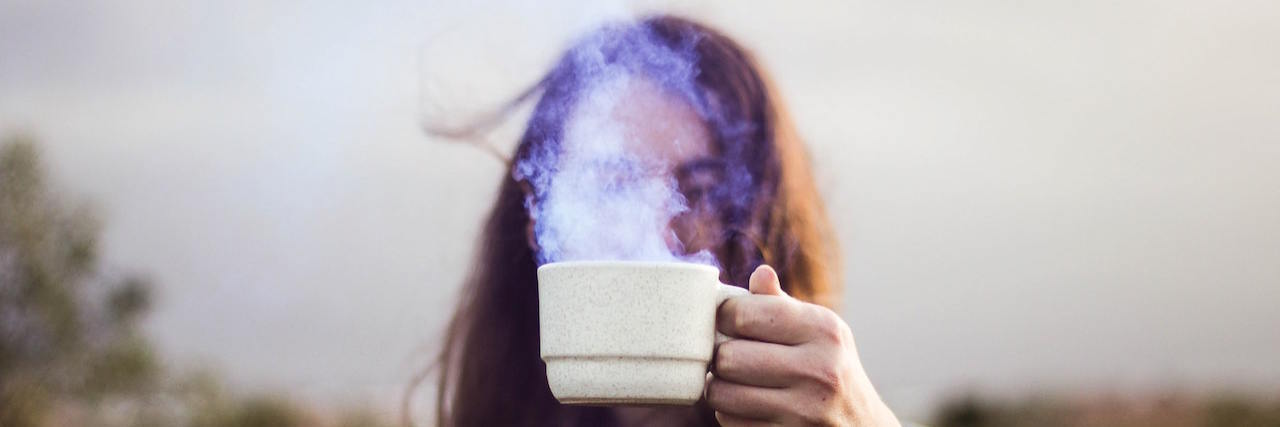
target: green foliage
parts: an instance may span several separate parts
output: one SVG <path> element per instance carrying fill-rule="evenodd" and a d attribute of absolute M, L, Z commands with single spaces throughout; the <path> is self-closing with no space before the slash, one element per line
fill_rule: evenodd
<path fill-rule="evenodd" d="M 101 226 L 89 207 L 65 205 L 47 185 L 34 137 L 19 135 L 0 141 L 0 427 L 16 427 L 56 425 L 229 427 L 234 426 L 314 426 L 373 427 L 385 425 L 370 411 L 354 411 L 328 423 L 286 399 L 273 396 L 238 398 L 226 392 L 213 374 L 197 373 L 178 379 L 167 377 L 159 358 L 141 330 L 141 322 L 152 306 L 152 283 L 137 276 L 108 277 L 100 272 L 98 238 Z"/>
<path fill-rule="evenodd" d="M 80 396 L 87 399 L 100 399 L 120 394 L 140 392 L 152 385 L 159 369 L 149 344 L 138 332 L 139 322 L 149 307 L 150 286 L 140 278 L 108 279 L 99 273 L 98 240 L 100 225 L 89 208 L 65 206 L 47 186 L 38 151 L 33 138 L 16 135 L 0 146 L 0 329 L 0 425 L 19 426 L 40 424 L 60 396 Z"/>
<path fill-rule="evenodd" d="M 112 321 L 124 323 L 134 322 L 149 310 L 151 305 L 151 285 L 138 278 L 127 278 L 120 286 L 112 291 L 108 298 L 109 313 Z"/>
<path fill-rule="evenodd" d="M 137 276 L 113 280 L 99 274 L 98 238 L 100 226 L 89 208 L 65 206 L 48 186 L 34 139 L 16 135 L 0 144 L 0 321 L 0 426 L 26 426 L 73 423 L 113 424 L 103 408 L 113 406 L 131 407 L 125 424 L 174 425 L 176 418 L 148 403 L 164 399 L 160 362 L 140 330 L 140 323 L 151 306 L 151 284 Z M 209 426 L 243 425 L 247 422 L 263 422 L 276 425 L 296 418 L 290 407 L 277 400 L 254 400 L 240 404 L 226 403 L 212 376 L 201 377 L 187 400 L 171 406 L 192 408 L 192 413 L 209 419 Z"/>
<path fill-rule="evenodd" d="M 1224 395 L 1211 400 L 1206 406 L 1203 425 L 1210 426 L 1233 427 L 1280 427 L 1280 402 L 1275 402 L 1269 405 L 1264 405 L 1242 396 Z"/>
<path fill-rule="evenodd" d="M 356 409 L 350 411 L 342 416 L 337 425 L 339 427 L 388 427 L 391 425 L 385 422 L 381 416 L 366 409 Z"/>
<path fill-rule="evenodd" d="M 300 410 L 288 402 L 277 398 L 267 397 L 256 397 L 248 400 L 242 404 L 238 410 L 233 413 L 232 422 L 225 424 L 229 426 L 258 427 L 288 427 L 303 426 L 305 418 Z"/>
<path fill-rule="evenodd" d="M 948 402 L 939 408 L 936 417 L 938 425 L 949 427 L 974 427 L 995 425 L 995 416 L 993 408 L 986 406 L 972 396 L 966 396 L 962 398 Z"/>
<path fill-rule="evenodd" d="M 972 395 L 961 396 L 941 405 L 934 418 L 935 425 L 942 427 L 1086 427 L 1099 426 L 1120 427 L 1137 426 L 1194 427 L 1280 427 L 1280 402 L 1233 395 L 1206 396 L 1196 397 L 1173 394 L 1164 396 L 1132 397 L 1124 398 L 1116 396 L 1060 397 L 1041 397 L 1014 401 L 984 400 Z"/>
<path fill-rule="evenodd" d="M 83 391 L 92 396 L 101 396 L 119 392 L 138 394 L 145 393 L 155 384 L 160 370 L 158 364 L 149 344 L 140 337 L 133 337 L 113 343 L 94 357 L 90 362 Z"/>

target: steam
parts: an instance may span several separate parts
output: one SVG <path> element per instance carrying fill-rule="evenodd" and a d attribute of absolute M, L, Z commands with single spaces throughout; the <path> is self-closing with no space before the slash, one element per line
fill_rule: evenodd
<path fill-rule="evenodd" d="M 560 104 L 539 106 L 559 112 L 545 126 L 561 126 L 541 133 L 551 139 L 533 144 L 539 149 L 524 156 L 514 167 L 515 179 L 528 181 L 533 191 L 525 202 L 533 220 L 539 263 L 584 260 L 684 261 L 715 265 L 715 257 L 705 251 L 687 256 L 677 236 L 668 226 L 672 219 L 690 209 L 665 159 L 639 155 L 636 149 L 640 143 L 616 113 L 636 91 L 661 91 L 687 101 L 702 116 L 706 110 L 698 107 L 695 79 L 698 73 L 693 45 L 671 47 L 640 26 L 628 25 L 600 30 L 575 46 L 553 74 L 564 79 L 557 81 L 577 89 Z M 682 141 L 669 141 L 679 147 Z"/>

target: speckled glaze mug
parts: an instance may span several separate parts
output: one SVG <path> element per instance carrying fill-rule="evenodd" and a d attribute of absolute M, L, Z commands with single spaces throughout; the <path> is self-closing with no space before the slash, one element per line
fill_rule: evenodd
<path fill-rule="evenodd" d="M 715 318 L 718 306 L 729 297 L 747 294 L 745 289 L 719 283 L 719 269 L 705 265 L 674 262 L 577 261 L 546 264 L 538 268 L 541 353 L 552 393 L 561 403 L 584 405 L 691 405 L 701 397 L 714 344 L 724 338 L 715 331 Z"/>

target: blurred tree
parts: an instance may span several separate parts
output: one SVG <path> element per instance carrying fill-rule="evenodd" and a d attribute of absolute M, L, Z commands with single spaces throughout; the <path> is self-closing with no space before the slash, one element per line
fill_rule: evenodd
<path fill-rule="evenodd" d="M 1210 400 L 1207 404 L 1204 412 L 1202 425 L 1209 426 L 1232 427 L 1280 427 L 1280 402 L 1270 405 L 1264 405 L 1245 396 L 1231 395 L 1222 395 Z"/>
<path fill-rule="evenodd" d="M 1142 427 L 1152 426 L 1171 427 L 1280 427 L 1280 401 L 1237 394 L 1187 396 L 1171 393 L 1142 396 L 1118 396 L 1103 393 L 1085 396 L 1039 396 L 1009 401 L 983 399 L 971 394 L 957 396 L 939 406 L 934 418 L 935 425 L 942 427 L 954 426 L 993 427 Z"/>
<path fill-rule="evenodd" d="M 275 427 L 312 426 L 373 427 L 387 425 L 373 412 L 361 407 L 330 420 L 278 396 L 237 397 L 225 391 L 217 377 L 207 371 L 174 378 L 166 377 L 152 346 L 139 327 L 152 305 L 152 284 L 137 276 L 114 277 L 103 273 L 99 263 L 98 240 L 100 225 L 88 207 L 65 205 L 48 186 L 35 139 L 23 134 L 0 139 L 0 427 L 84 425 L 103 426 L 185 426 L 196 427 L 271 426 Z"/>
<path fill-rule="evenodd" d="M 88 208 L 63 205 L 47 185 L 34 138 L 20 134 L 0 142 L 0 426 L 38 425 L 68 397 L 91 401 L 123 393 L 142 393 L 155 384 L 159 367 L 148 342 L 139 332 L 139 322 L 150 306 L 150 284 L 137 277 L 111 280 L 99 271 L 97 242 L 100 226 Z"/>
<path fill-rule="evenodd" d="M 314 425 L 316 422 L 306 422 L 306 416 L 299 409 L 289 402 L 278 398 L 268 397 L 256 397 L 247 400 L 241 404 L 239 410 L 233 412 L 231 421 L 224 425 L 230 425 L 248 427 L 300 427 L 306 425 Z"/>
<path fill-rule="evenodd" d="M 937 425 L 944 427 L 977 427 L 994 425 L 994 412 L 997 412 L 996 408 L 985 405 L 977 400 L 975 396 L 965 396 L 961 398 L 946 402 L 937 410 L 936 421 Z"/>

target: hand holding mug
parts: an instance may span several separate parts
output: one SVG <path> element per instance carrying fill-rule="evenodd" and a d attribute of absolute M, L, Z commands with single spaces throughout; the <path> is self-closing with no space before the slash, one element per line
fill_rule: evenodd
<path fill-rule="evenodd" d="M 750 277 L 750 295 L 728 299 L 718 308 L 717 330 L 731 338 L 717 346 L 712 367 L 714 377 L 708 385 L 706 398 L 722 425 L 830 425 L 899 426 L 898 421 L 877 394 L 859 361 L 850 328 L 839 316 L 828 308 L 794 299 L 783 292 L 777 274 L 769 266 L 761 266 Z"/>

